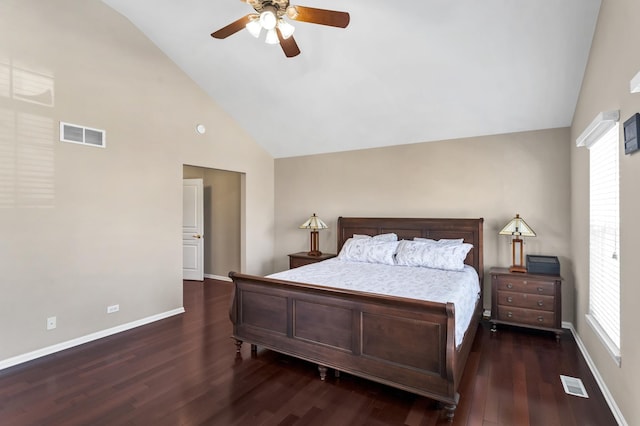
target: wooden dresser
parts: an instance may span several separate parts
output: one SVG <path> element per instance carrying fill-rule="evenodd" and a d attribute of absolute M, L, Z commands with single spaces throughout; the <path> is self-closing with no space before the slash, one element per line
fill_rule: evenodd
<path fill-rule="evenodd" d="M 319 256 L 309 256 L 307 252 L 299 252 L 297 253 L 289 254 L 289 259 L 290 269 L 296 268 L 305 265 L 318 262 L 332 258 L 336 256 L 336 254 L 328 253 L 323 253 Z"/>
<path fill-rule="evenodd" d="M 496 331 L 496 324 L 505 324 L 555 332 L 558 340 L 562 332 L 561 323 L 562 319 L 561 304 L 561 277 L 557 275 L 549 275 L 522 273 L 510 273 L 507 268 L 492 268 L 490 272 L 492 284 L 492 302 L 491 315 L 492 331 Z"/>

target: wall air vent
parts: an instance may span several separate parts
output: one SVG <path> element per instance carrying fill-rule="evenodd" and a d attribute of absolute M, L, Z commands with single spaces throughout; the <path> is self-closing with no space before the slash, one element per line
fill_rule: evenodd
<path fill-rule="evenodd" d="M 60 141 L 81 144 L 98 147 L 106 147 L 106 131 L 104 130 L 90 128 L 83 126 L 60 122 Z"/>

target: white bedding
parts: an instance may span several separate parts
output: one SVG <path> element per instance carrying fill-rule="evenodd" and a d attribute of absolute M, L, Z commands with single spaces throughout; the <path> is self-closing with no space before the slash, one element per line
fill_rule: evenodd
<path fill-rule="evenodd" d="M 272 278 L 358 291 L 443 303 L 452 302 L 455 306 L 456 347 L 461 343 L 474 311 L 475 305 L 480 293 L 479 278 L 475 270 L 466 264 L 462 271 L 451 271 L 419 267 L 345 261 L 335 258 L 277 273 L 267 276 Z"/>

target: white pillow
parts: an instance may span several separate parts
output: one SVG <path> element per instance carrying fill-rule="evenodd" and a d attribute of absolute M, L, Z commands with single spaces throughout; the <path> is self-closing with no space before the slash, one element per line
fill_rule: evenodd
<path fill-rule="evenodd" d="M 465 241 L 464 240 L 463 238 L 455 239 L 441 239 L 437 240 L 425 238 L 416 237 L 412 240 L 415 241 L 419 242 L 430 243 L 440 245 L 454 245 L 461 244 Z"/>
<path fill-rule="evenodd" d="M 464 270 L 464 261 L 468 253 L 474 245 L 465 243 L 450 245 L 424 244 L 424 242 L 408 241 L 404 240 L 399 243 L 395 257 L 397 265 L 410 266 L 417 266 L 456 271 Z"/>
<path fill-rule="evenodd" d="M 398 241 L 398 237 L 397 234 L 393 233 L 387 233 L 383 234 L 379 234 L 372 237 L 372 239 L 382 241 L 388 241 L 386 242 L 394 241 Z"/>
<path fill-rule="evenodd" d="M 397 234 L 393 233 L 387 233 L 385 234 L 379 234 L 372 237 L 368 235 L 360 234 L 353 234 L 353 238 L 356 239 L 371 239 L 381 241 L 395 241 L 399 240 Z"/>
<path fill-rule="evenodd" d="M 338 256 L 338 259 L 348 261 L 386 264 L 391 265 L 395 264 L 394 256 L 398 245 L 398 241 L 382 241 L 372 238 L 368 239 L 358 238 L 349 238 L 344 244 Z"/>

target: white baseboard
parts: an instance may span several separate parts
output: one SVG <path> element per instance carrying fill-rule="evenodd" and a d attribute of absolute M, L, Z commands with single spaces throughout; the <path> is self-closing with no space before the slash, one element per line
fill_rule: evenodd
<path fill-rule="evenodd" d="M 615 418 L 619 425 L 624 426 L 628 425 L 614 399 L 607 387 L 602 377 L 597 369 L 584 344 L 577 333 L 572 323 L 562 321 L 562 327 L 570 330 L 579 348 L 605 399 Z"/>
<path fill-rule="evenodd" d="M 211 274 L 204 274 L 205 279 L 206 278 L 224 281 L 232 282 L 231 278 L 228 277 Z"/>
<path fill-rule="evenodd" d="M 40 349 L 27 353 L 6 359 L 0 361 L 0 370 L 5 369 L 23 363 L 67 349 L 102 338 L 125 331 L 185 312 L 184 306 L 176 309 L 158 314 L 97 332 Z"/>

